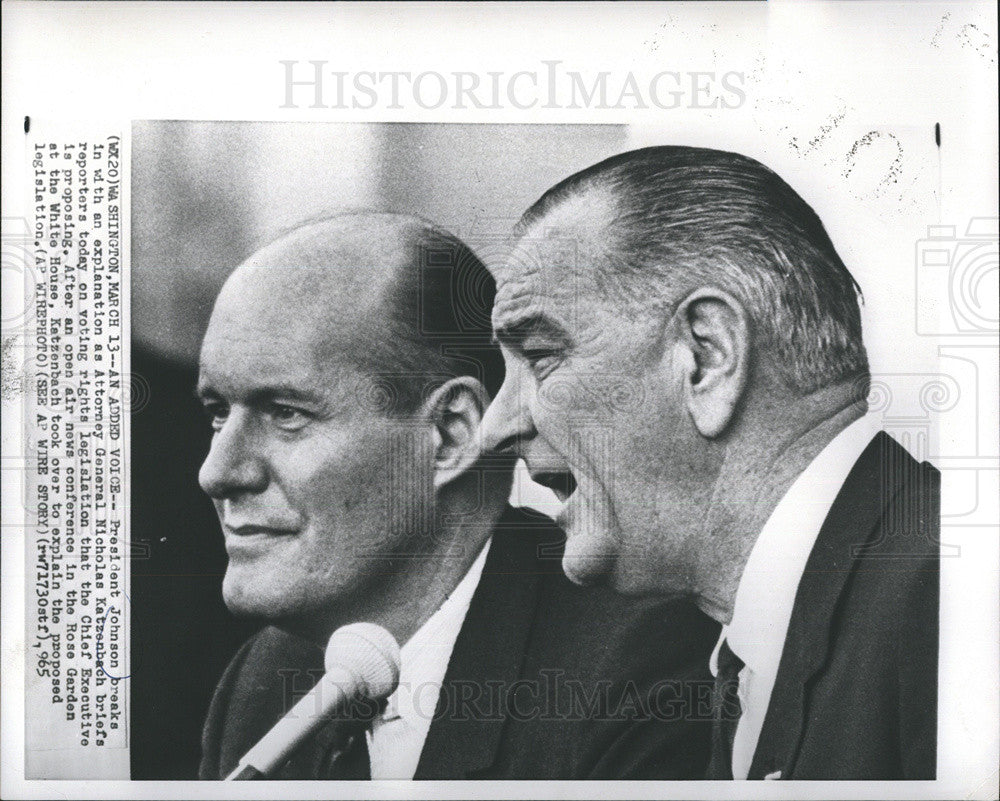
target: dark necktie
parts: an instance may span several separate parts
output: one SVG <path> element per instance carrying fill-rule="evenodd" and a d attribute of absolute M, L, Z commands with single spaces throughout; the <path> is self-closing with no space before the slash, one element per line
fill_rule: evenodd
<path fill-rule="evenodd" d="M 733 744 L 741 712 L 741 706 L 738 694 L 739 674 L 744 666 L 743 662 L 730 648 L 724 639 L 719 650 L 717 662 L 717 671 L 712 700 L 713 719 L 712 738 L 712 750 L 708 773 L 708 779 L 733 779 L 732 768 Z"/>
<path fill-rule="evenodd" d="M 375 719 L 384 713 L 387 699 L 383 699 L 370 709 L 366 706 L 356 708 L 351 715 L 352 720 L 332 723 L 320 731 L 317 741 L 316 757 L 311 770 L 310 775 L 318 779 L 335 780 L 371 780 L 370 754 L 368 749 L 367 736 Z"/>
<path fill-rule="evenodd" d="M 366 728 L 364 724 L 345 725 L 338 722 L 323 727 L 291 757 L 276 777 L 282 779 L 347 780 L 370 780 L 370 757 L 367 745 Z"/>
<path fill-rule="evenodd" d="M 351 734 L 344 748 L 334 752 L 328 757 L 327 764 L 322 770 L 321 777 L 325 779 L 350 780 L 371 780 L 370 757 L 367 742 L 366 729 L 360 727 Z"/>

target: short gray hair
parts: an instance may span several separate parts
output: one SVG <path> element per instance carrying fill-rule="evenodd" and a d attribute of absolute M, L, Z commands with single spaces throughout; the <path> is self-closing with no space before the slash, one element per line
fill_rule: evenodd
<path fill-rule="evenodd" d="M 621 154 L 574 174 L 547 191 L 522 217 L 515 233 L 523 235 L 559 204 L 593 190 L 609 195 L 613 211 L 606 256 L 597 276 L 599 286 L 627 297 L 650 296 L 662 300 L 667 293 L 674 303 L 700 283 L 713 283 L 739 297 L 751 319 L 755 345 L 770 351 L 775 369 L 791 389 L 804 394 L 834 383 L 855 380 L 861 397 L 868 393 L 869 366 L 862 338 L 859 302 L 861 289 L 841 260 L 815 211 L 783 180 L 760 162 L 735 153 L 690 147 L 653 147 Z"/>

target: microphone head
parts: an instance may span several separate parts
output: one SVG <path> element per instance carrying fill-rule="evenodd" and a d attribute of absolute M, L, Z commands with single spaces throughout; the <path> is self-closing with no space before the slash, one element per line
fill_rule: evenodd
<path fill-rule="evenodd" d="M 337 668 L 345 668 L 355 674 L 366 689 L 365 696 L 380 700 L 390 695 L 398 687 L 400 666 L 400 651 L 399 646 L 392 634 L 377 624 L 366 622 L 357 622 L 340 627 L 331 636 L 325 652 L 325 668 L 328 673 Z"/>

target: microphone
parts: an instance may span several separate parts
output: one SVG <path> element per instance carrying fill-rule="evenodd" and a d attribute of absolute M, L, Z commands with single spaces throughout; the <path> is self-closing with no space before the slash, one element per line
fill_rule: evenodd
<path fill-rule="evenodd" d="M 385 628 L 369 622 L 359 622 L 346 625 L 336 630 L 329 639 L 325 654 L 325 674 L 313 689 L 299 700 L 296 704 L 240 761 L 234 770 L 226 777 L 226 781 L 263 779 L 280 769 L 296 749 L 331 717 L 344 712 L 360 699 L 383 700 L 395 690 L 399 683 L 400 653 L 396 640 Z"/>

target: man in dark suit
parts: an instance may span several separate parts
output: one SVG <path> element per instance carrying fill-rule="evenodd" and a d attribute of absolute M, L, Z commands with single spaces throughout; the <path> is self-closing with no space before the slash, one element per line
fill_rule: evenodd
<path fill-rule="evenodd" d="M 482 575 L 448 665 L 433 718 L 413 779 L 699 778 L 707 758 L 711 681 L 705 662 L 718 628 L 691 605 L 627 601 L 605 590 L 593 592 L 574 586 L 560 569 L 561 532 L 539 514 L 510 506 L 496 527 Z M 323 651 L 317 644 L 270 627 L 244 645 L 220 682 L 205 727 L 201 778 L 222 778 L 323 670 Z M 335 736 L 333 729 L 314 738 L 282 773 L 289 778 L 337 778 L 336 769 L 328 767 Z"/>
<path fill-rule="evenodd" d="M 488 327 L 495 284 L 486 269 L 463 243 L 424 221 L 399 215 L 361 213 L 303 225 L 260 251 L 235 270 L 217 300 L 202 349 L 198 390 L 214 427 L 212 446 L 199 475 L 202 487 L 215 501 L 230 557 L 222 592 L 230 610 L 271 624 L 242 647 L 218 685 L 204 730 L 201 778 L 222 778 L 320 675 L 323 644 L 337 627 L 358 620 L 384 625 L 402 645 L 399 687 L 362 731 L 339 721 L 321 728 L 279 772 L 283 778 L 470 778 L 693 777 L 705 768 L 710 724 L 702 692 L 717 625 L 691 606 L 590 597 L 560 575 L 561 534 L 546 520 L 509 508 L 513 457 L 483 454 L 478 428 L 490 395 L 502 381 L 503 364 Z"/>
<path fill-rule="evenodd" d="M 511 257 L 494 270 L 498 285 L 492 320 L 507 363 L 506 381 L 482 422 L 489 447 L 523 456 L 529 468 L 569 488 L 558 521 L 568 533 L 563 568 L 577 583 L 609 585 L 623 594 L 690 598 L 724 626 L 710 663 L 715 676 L 712 778 L 890 779 L 935 777 L 938 625 L 938 473 L 932 466 L 918 463 L 865 416 L 870 372 L 862 339 L 857 287 L 813 210 L 778 175 L 752 159 L 730 153 L 685 147 L 658 147 L 621 154 L 573 175 L 546 192 L 522 217 Z"/>

